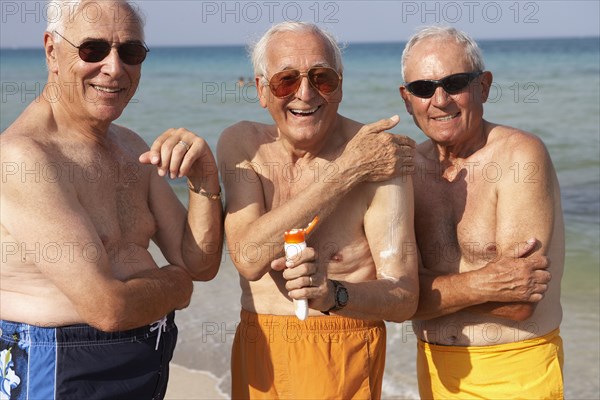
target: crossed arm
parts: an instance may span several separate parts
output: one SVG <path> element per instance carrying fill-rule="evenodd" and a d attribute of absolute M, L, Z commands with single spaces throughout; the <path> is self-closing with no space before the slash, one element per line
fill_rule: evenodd
<path fill-rule="evenodd" d="M 505 174 L 497 189 L 496 238 L 499 257 L 480 269 L 464 273 L 441 275 L 432 271 L 421 265 L 419 273 L 420 285 L 420 301 L 414 319 L 430 319 L 462 310 L 520 321 L 530 318 L 535 310 L 537 303 L 543 299 L 552 277 L 549 270 L 550 262 L 548 256 L 553 237 L 558 188 L 553 167 L 548 154 L 540 140 L 529 135 L 518 135 L 519 140 L 508 166 L 518 165 L 522 168 L 527 165 L 536 170 L 534 175 L 517 179 L 515 175 Z"/>
<path fill-rule="evenodd" d="M 64 173 L 57 179 L 22 179 L 17 175 L 8 176 L 2 187 L 2 225 L 24 249 L 58 248 L 56 257 L 35 257 L 31 260 L 40 271 L 71 303 L 84 322 L 105 331 L 123 330 L 150 324 L 170 312 L 187 306 L 193 289 L 191 277 L 207 280 L 212 278 L 218 269 L 221 255 L 221 202 L 202 198 L 191 198 L 189 216 L 164 179 L 157 174 L 144 175 L 147 185 L 136 182 L 136 190 L 148 190 L 148 205 L 158 228 L 155 239 L 170 264 L 159 269 L 143 244 L 151 238 L 144 238 L 141 232 L 134 233 L 135 239 L 125 239 L 118 237 L 101 238 L 88 210 L 83 206 L 72 175 Z M 18 138 L 3 142 L 2 162 L 14 162 L 24 166 L 46 165 L 61 165 L 48 156 L 47 150 L 27 139 Z M 217 191 L 216 167 L 199 177 L 193 174 L 192 162 L 186 169 L 185 158 L 177 156 L 172 148 L 161 143 L 158 147 L 163 161 L 168 155 L 173 166 L 183 174 L 189 173 L 197 184 L 203 184 L 206 189 Z M 106 249 L 104 240 L 116 242 L 116 246 L 132 246 L 136 249 L 126 261 L 133 264 L 122 267 Z M 198 152 L 193 153 L 208 157 L 207 164 L 213 163 L 212 154 L 201 147 L 204 142 L 200 140 Z M 132 271 L 119 280 L 114 273 L 123 267 Z M 144 204 L 124 204 L 119 207 L 145 208 Z M 122 244 L 121 240 L 136 240 L 136 243 Z M 89 249 L 95 250 L 90 256 Z"/>
<path fill-rule="evenodd" d="M 17 175 L 9 177 L 2 186 L 2 224 L 18 243 L 28 249 L 56 249 L 56 253 L 49 257 L 37 254 L 25 262 L 33 262 L 40 271 L 71 303 L 83 321 L 101 330 L 107 331 L 124 330 L 152 323 L 173 310 L 186 307 L 192 292 L 192 283 L 186 271 L 181 266 L 171 265 L 158 269 L 148 252 L 137 251 L 131 260 L 143 270 L 123 280 L 115 278 L 112 266 L 115 262 L 108 254 L 88 211 L 83 207 L 74 183 L 68 174 L 61 174 L 60 179 L 22 179 Z M 18 162 L 24 166 L 43 165 L 56 165 L 55 160 L 49 158 L 46 152 L 34 144 L 18 139 L 2 148 L 2 162 Z"/>

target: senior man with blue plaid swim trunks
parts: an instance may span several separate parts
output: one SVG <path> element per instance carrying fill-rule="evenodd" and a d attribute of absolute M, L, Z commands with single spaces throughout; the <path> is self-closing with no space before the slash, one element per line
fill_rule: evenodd
<path fill-rule="evenodd" d="M 48 6 L 50 23 L 43 39 L 49 79 L 44 91 L 0 137 L 3 177 L 0 195 L 0 228 L 2 251 L 0 270 L 0 399 L 162 399 L 165 394 L 169 365 L 178 335 L 173 312 L 189 305 L 194 280 L 212 280 L 219 268 L 222 244 L 222 207 L 215 159 L 205 141 L 186 129 L 170 129 L 158 137 L 150 149 L 135 132 L 114 124 L 138 88 L 142 64 L 149 50 L 144 43 L 142 18 L 127 1 L 53 1 Z M 187 176 L 191 201 L 187 212 L 163 177 L 168 174 L 171 178 Z M 157 244 L 169 264 L 159 269 L 148 249 L 150 239 Z M 35 174 L 43 168 L 53 173 Z"/>

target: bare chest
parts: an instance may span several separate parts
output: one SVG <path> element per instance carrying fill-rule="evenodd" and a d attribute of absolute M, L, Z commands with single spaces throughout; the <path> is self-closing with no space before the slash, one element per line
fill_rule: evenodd
<path fill-rule="evenodd" d="M 423 261 L 427 268 L 447 272 L 461 272 L 479 268 L 496 256 L 495 230 L 496 224 L 496 208 L 497 200 L 495 183 L 482 178 L 481 171 L 474 169 L 462 169 L 455 174 L 445 177 L 435 174 L 428 175 L 420 170 L 415 178 L 415 230 Z"/>
<path fill-rule="evenodd" d="M 321 217 L 318 228 L 308 239 L 308 246 L 315 248 L 319 256 L 320 262 L 327 264 L 327 273 L 347 278 L 358 273 L 365 273 L 375 276 L 374 264 L 364 229 L 364 218 L 372 192 L 366 183 L 358 186 L 343 197 L 325 218 Z M 255 167 L 260 166 L 260 178 L 264 193 L 265 209 L 269 211 L 277 208 L 300 194 L 313 184 L 333 183 L 338 171 L 338 167 L 335 163 L 322 159 L 317 159 L 307 163 L 301 161 L 294 163 L 283 161 L 277 161 L 275 157 L 271 157 L 266 161 L 255 161 Z M 288 228 L 298 228 L 293 225 Z M 268 159 L 261 156 L 261 160 Z"/>
<path fill-rule="evenodd" d="M 149 240 L 155 232 L 155 222 L 148 204 L 149 184 L 149 171 L 136 160 L 132 155 L 118 151 L 111 154 L 88 154 L 73 164 L 73 178 L 79 201 L 86 211 L 107 251 L 114 251 L 136 245 L 147 247 Z"/>

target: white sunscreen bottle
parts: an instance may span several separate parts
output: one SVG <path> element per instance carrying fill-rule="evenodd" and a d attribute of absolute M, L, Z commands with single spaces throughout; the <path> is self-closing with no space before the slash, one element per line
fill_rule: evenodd
<path fill-rule="evenodd" d="M 315 217 L 310 223 L 306 229 L 293 229 L 284 233 L 284 247 L 286 260 L 293 261 L 299 257 L 301 252 L 307 247 L 305 239 L 306 235 L 312 230 L 318 221 L 318 217 Z M 305 320 L 308 316 L 308 300 L 304 299 L 300 299 L 298 300 L 294 299 L 295 313 L 298 319 Z"/>
<path fill-rule="evenodd" d="M 293 229 L 284 233 L 285 240 L 284 247 L 286 260 L 291 261 L 299 257 L 302 250 L 306 248 L 304 229 Z M 299 320 L 305 320 L 308 315 L 308 304 L 306 299 L 299 299 L 301 300 L 294 299 L 295 313 Z"/>

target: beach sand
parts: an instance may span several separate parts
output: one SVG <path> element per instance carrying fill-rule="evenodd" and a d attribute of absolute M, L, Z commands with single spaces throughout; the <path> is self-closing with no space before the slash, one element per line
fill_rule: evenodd
<path fill-rule="evenodd" d="M 229 394 L 221 392 L 220 387 L 229 389 L 229 356 L 233 332 L 229 332 L 226 338 L 222 340 L 218 335 L 208 334 L 206 330 L 225 322 L 232 327 L 239 316 L 239 286 L 237 282 L 237 274 L 229 257 L 224 254 L 218 277 L 209 282 L 195 282 L 191 303 L 188 308 L 176 312 L 176 322 L 178 326 L 178 340 L 170 367 L 169 381 L 166 396 L 166 400 L 176 400 L 229 399 Z M 158 265 L 166 265 L 167 261 L 155 244 L 151 242 L 149 250 Z M 216 371 L 227 378 L 225 382 L 210 371 Z"/>
<path fill-rule="evenodd" d="M 207 372 L 191 370 L 181 366 L 171 363 L 168 387 L 165 400 L 188 400 L 221 399 L 227 399 L 228 397 L 217 389 L 219 382 L 217 378 Z"/>

